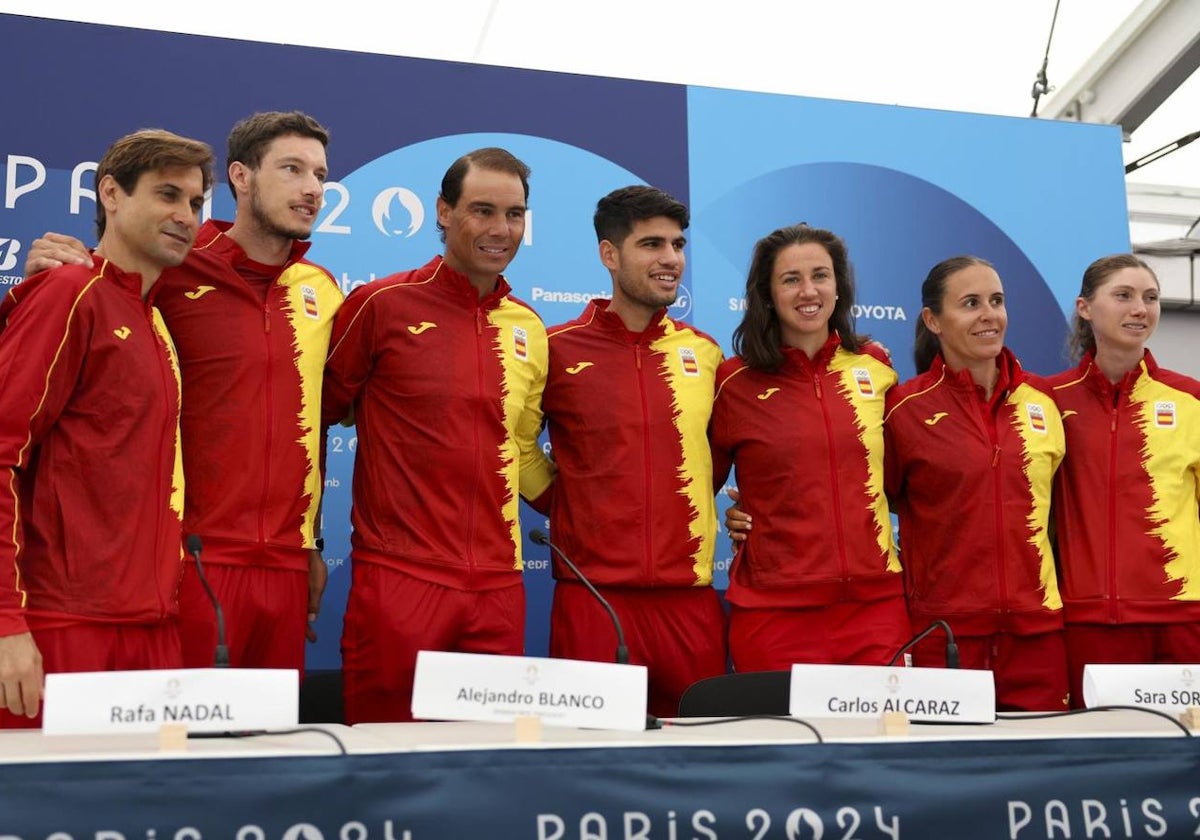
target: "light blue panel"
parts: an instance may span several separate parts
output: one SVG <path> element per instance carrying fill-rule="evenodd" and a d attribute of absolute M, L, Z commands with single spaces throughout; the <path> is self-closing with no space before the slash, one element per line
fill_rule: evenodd
<path fill-rule="evenodd" d="M 919 287 L 930 266 L 947 257 L 970 252 L 995 263 L 1009 298 L 1009 343 L 1029 369 L 1048 374 L 1068 366 L 1064 355 L 1067 321 L 1084 267 L 1098 256 L 1130 249 L 1119 128 L 956 113 L 690 87 L 688 94 L 694 322 L 718 339 L 729 354 L 731 334 L 740 321 L 746 273 L 755 240 L 776 228 L 802 221 L 833 230 L 846 239 L 857 279 L 857 328 L 888 345 L 902 380 L 914 374 L 910 344 L 920 309 Z M 723 538 L 717 550 L 717 587 L 724 587 L 732 551 Z"/>
<path fill-rule="evenodd" d="M 689 148 L 692 206 L 697 215 L 747 180 L 804 163 L 827 162 L 861 163 L 892 169 L 932 183 L 962 200 L 991 221 L 1026 254 L 1066 313 L 1070 308 L 1083 268 L 1095 257 L 1129 248 L 1120 127 L 969 114 L 689 87 Z M 782 213 L 771 219 L 766 215 L 784 208 L 763 208 L 762 233 L 793 220 Z M 849 243 L 859 250 L 870 243 Z"/>

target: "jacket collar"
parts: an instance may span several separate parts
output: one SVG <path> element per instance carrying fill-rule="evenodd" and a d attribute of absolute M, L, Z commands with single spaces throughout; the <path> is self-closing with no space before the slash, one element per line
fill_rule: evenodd
<path fill-rule="evenodd" d="M 998 375 L 991 399 L 986 401 L 993 405 L 1003 400 L 1027 378 L 1014 354 L 1007 347 L 1003 347 L 996 360 Z M 935 376 L 942 376 L 945 382 L 958 390 L 973 393 L 983 400 L 983 389 L 975 383 L 968 370 L 953 371 L 947 367 L 940 352 L 931 363 L 930 372 Z"/>
<path fill-rule="evenodd" d="M 1128 395 L 1142 375 L 1153 376 L 1160 368 L 1149 349 L 1145 349 L 1143 357 L 1139 364 L 1125 374 L 1118 383 L 1111 383 L 1095 362 L 1095 350 L 1088 351 L 1081 360 L 1078 368 L 1081 374 L 1085 376 L 1088 386 L 1107 399 L 1112 400 L 1114 393 Z"/>
<path fill-rule="evenodd" d="M 252 261 L 241 246 L 227 233 L 232 227 L 232 222 L 210 219 L 201 228 L 196 240 L 196 247 L 201 247 L 214 252 L 231 257 L 230 261 L 235 267 L 240 264 Z M 299 261 L 303 258 L 311 246 L 310 241 L 293 240 L 288 258 L 284 265 L 289 265 Z"/>
<path fill-rule="evenodd" d="M 140 299 L 142 298 L 142 288 L 143 278 L 141 273 L 127 272 L 106 258 L 92 253 L 93 268 L 103 276 L 105 280 L 114 284 L 124 291 Z M 153 285 L 147 298 L 152 300 L 157 283 Z"/>
<path fill-rule="evenodd" d="M 451 267 L 446 263 L 443 256 L 437 256 L 428 265 L 433 267 L 432 280 L 447 291 L 451 296 L 466 305 L 483 309 L 493 309 L 507 296 L 511 293 L 511 286 L 503 275 L 497 275 L 495 288 L 490 292 L 481 298 L 467 276 Z"/>
<path fill-rule="evenodd" d="M 827 368 L 834 355 L 841 346 L 840 336 L 835 331 L 831 331 L 829 336 L 815 356 L 810 359 L 806 353 L 801 349 L 785 345 L 781 347 L 785 365 L 796 365 L 802 370 L 823 370 Z"/>
<path fill-rule="evenodd" d="M 669 321 L 665 308 L 659 310 L 658 316 L 652 320 L 647 329 L 641 332 L 635 332 L 628 330 L 620 316 L 608 310 L 612 300 L 605 298 L 593 298 L 588 304 L 582 316 L 582 321 L 593 323 L 605 332 L 617 339 L 630 344 L 651 342 L 665 335 Z"/>

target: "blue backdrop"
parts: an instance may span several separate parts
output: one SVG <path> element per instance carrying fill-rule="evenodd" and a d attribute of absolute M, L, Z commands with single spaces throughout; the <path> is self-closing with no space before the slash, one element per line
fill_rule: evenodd
<path fill-rule="evenodd" d="M 1047 373 L 1064 366 L 1065 321 L 1084 266 L 1098 255 L 1129 249 L 1119 129 L 737 92 L 215 39 L 0 15 L 7 66 L 21 69 L 20 82 L 9 85 L 0 149 L 5 168 L 0 203 L 0 289 L 19 281 L 29 241 L 49 229 L 93 240 L 92 163 L 114 138 L 140 127 L 160 126 L 205 140 L 221 151 L 231 124 L 257 110 L 306 110 L 331 128 L 331 179 L 309 256 L 329 269 L 345 289 L 423 263 L 440 250 L 433 217 L 440 175 L 456 156 L 483 145 L 504 145 L 532 166 L 530 218 L 525 245 L 507 273 L 516 293 L 553 325 L 575 317 L 588 298 L 609 292 L 610 279 L 598 260 L 590 219 L 597 197 L 629 182 L 653 183 L 691 204 L 689 268 L 673 314 L 697 324 L 725 345 L 740 318 L 745 274 L 754 240 L 775 227 L 804 220 L 844 235 L 858 276 L 858 326 L 890 347 L 902 378 L 911 375 L 910 347 L 922 276 L 934 262 L 956 253 L 975 253 L 996 263 L 1010 296 L 1010 343 L 1029 369 Z M 349 489 L 355 443 L 354 429 L 334 429 L 331 438 L 324 526 L 332 578 L 308 665 L 335 668 L 347 582 Z M 545 549 L 526 544 L 529 653 L 545 652 L 550 585 Z M 223 182 L 215 188 L 208 214 L 230 219 L 233 201 Z M 722 589 L 731 552 L 723 538 L 718 551 L 718 586 Z M 523 507 L 524 528 L 546 525 L 543 519 Z"/>

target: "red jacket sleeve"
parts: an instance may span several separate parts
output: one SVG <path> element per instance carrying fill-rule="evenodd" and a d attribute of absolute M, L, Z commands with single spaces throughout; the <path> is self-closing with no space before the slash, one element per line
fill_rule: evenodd
<path fill-rule="evenodd" d="M 892 510 L 896 512 L 902 501 L 903 489 L 903 478 L 900 466 L 900 455 L 893 429 L 894 422 L 891 415 L 895 406 L 894 389 L 887 394 L 887 406 L 885 410 L 884 437 L 884 489 Z"/>
<path fill-rule="evenodd" d="M 54 278 L 51 272 L 49 282 L 26 283 L 11 292 L 0 305 L 0 637 L 28 631 L 24 618 L 25 597 L 17 565 L 23 544 L 20 516 L 20 488 L 22 471 L 27 470 L 32 453 L 68 403 L 83 364 L 91 332 L 84 299 L 99 275 L 81 284 Z M 47 275 L 36 277 L 37 282 L 45 280 Z"/>
<path fill-rule="evenodd" d="M 717 370 L 714 402 L 708 430 L 708 436 L 712 460 L 714 494 L 719 494 L 728 478 L 733 465 L 733 454 L 729 431 L 729 410 L 727 401 L 721 398 L 727 382 L 741 368 L 734 366 L 733 360 L 725 360 Z"/>
<path fill-rule="evenodd" d="M 341 422 L 348 417 L 355 401 L 369 377 L 373 363 L 375 340 L 375 307 L 371 305 L 372 291 L 367 287 L 361 287 L 350 294 L 338 311 L 333 325 L 322 391 L 322 423 L 328 425 Z"/>

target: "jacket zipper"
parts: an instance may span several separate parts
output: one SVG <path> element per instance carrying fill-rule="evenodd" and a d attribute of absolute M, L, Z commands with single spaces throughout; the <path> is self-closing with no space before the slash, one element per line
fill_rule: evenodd
<path fill-rule="evenodd" d="M 652 491 L 651 482 L 651 460 L 650 421 L 642 358 L 642 345 L 639 340 L 634 346 L 635 363 L 641 401 L 644 457 L 643 464 L 643 511 L 648 511 L 648 506 Z M 654 582 L 651 516 L 647 512 L 644 516 L 644 563 L 645 579 Z"/>
<path fill-rule="evenodd" d="M 267 501 L 269 497 L 269 476 L 272 459 L 273 418 L 273 352 L 271 336 L 270 299 L 276 287 L 274 283 L 269 287 L 267 298 L 263 306 L 263 324 L 266 355 L 265 400 L 264 398 L 265 413 L 264 417 L 265 433 L 264 440 L 262 494 L 260 500 L 258 522 L 258 538 L 260 545 L 265 543 L 265 526 Z"/>
<path fill-rule="evenodd" d="M 996 423 L 997 418 L 988 402 L 984 401 L 981 405 L 985 419 L 984 425 L 992 448 L 992 468 L 994 488 L 994 505 L 996 537 L 995 542 L 997 553 L 995 558 L 999 597 L 998 613 L 1002 615 L 1008 613 L 1007 583 L 1005 569 L 1005 534 L 1003 510 L 1003 495 L 1002 466 L 1000 461 L 1001 451 Z M 1004 401 L 1005 408 L 1008 402 Z"/>
<path fill-rule="evenodd" d="M 154 327 L 152 305 L 147 301 L 143 301 L 144 312 L 152 339 L 155 345 L 166 419 L 174 418 L 174 422 L 164 422 L 158 450 L 157 474 L 161 477 L 167 475 L 165 486 L 165 504 L 158 507 L 156 536 L 164 533 L 163 522 L 170 506 L 175 470 L 175 447 L 180 444 L 177 439 L 172 440 L 170 470 L 163 470 L 163 459 L 166 453 L 168 441 L 179 434 L 177 412 L 172 405 L 170 395 L 178 388 L 174 372 L 170 370 L 169 352 L 165 345 L 165 341 Z M 161 600 L 162 584 L 159 564 L 154 562 L 155 591 L 159 599 L 159 618 L 165 618 L 169 612 L 169 606 Z M 163 549 L 156 537 L 156 550 Z"/>
<path fill-rule="evenodd" d="M 841 495 L 835 443 L 827 404 L 824 398 L 820 370 L 813 370 L 813 382 L 816 398 L 821 408 L 829 451 L 830 478 L 838 548 L 840 580 L 844 587 L 849 578 L 847 553 L 845 543 L 844 524 L 840 503 Z"/>
<path fill-rule="evenodd" d="M 1110 456 L 1108 489 L 1109 553 L 1107 565 L 1109 576 L 1109 589 L 1108 596 L 1110 616 L 1110 622 L 1116 624 L 1118 619 L 1116 554 L 1117 542 L 1116 533 L 1117 513 L 1117 444 L 1120 391 L 1114 388 L 1110 425 Z"/>
<path fill-rule="evenodd" d="M 482 468 L 483 457 L 479 426 L 481 421 L 480 408 L 483 402 L 485 387 L 483 370 L 484 366 L 484 315 L 478 301 L 475 305 L 476 360 L 477 392 L 472 422 L 474 459 L 477 467 L 474 473 L 473 485 L 467 512 L 468 516 L 467 543 L 465 547 L 468 573 L 468 587 L 475 587 L 476 566 L 473 548 L 476 523 L 476 502 L 479 490 L 480 472 Z"/>

